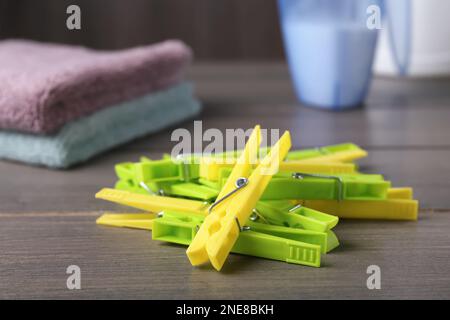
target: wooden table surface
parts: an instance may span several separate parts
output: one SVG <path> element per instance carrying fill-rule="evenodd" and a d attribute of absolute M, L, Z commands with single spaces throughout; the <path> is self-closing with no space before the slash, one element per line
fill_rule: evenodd
<path fill-rule="evenodd" d="M 295 147 L 310 147 L 352 141 L 369 150 L 369 157 L 360 162 L 363 171 L 384 174 L 397 186 L 412 186 L 421 205 L 419 222 L 341 221 L 335 230 L 342 244 L 338 249 L 323 257 L 323 268 L 313 268 L 236 255 L 232 255 L 221 273 L 207 267 L 195 268 L 190 266 L 183 247 L 152 241 L 150 233 L 145 231 L 110 228 L 95 225 L 95 220 L 102 210 L 122 210 L 116 206 L 94 199 L 95 192 L 103 187 L 112 186 L 115 180 L 113 166 L 116 162 L 137 160 L 141 155 L 156 157 L 171 150 L 170 134 L 175 127 L 116 149 L 85 164 L 67 171 L 55 171 L 8 162 L 0 162 L 0 298 L 141 298 L 145 299 L 210 298 L 224 299 L 245 298 L 255 299 L 268 298 L 304 299 L 309 298 L 450 298 L 450 79 L 432 80 L 399 80 L 376 78 L 365 108 L 338 113 L 317 110 L 299 106 L 294 98 L 286 66 L 282 64 L 198 64 L 193 67 L 189 76 L 196 84 L 198 95 L 204 103 L 204 111 L 197 119 L 202 120 L 204 129 L 249 128 L 258 123 L 265 128 L 290 129 Z M 77 264 L 81 269 L 81 290 L 67 290 L 66 285 L 66 267 Z M 368 265 L 380 265 L 382 290 L 367 290 Z M 176 126 L 193 129 L 192 120 Z"/>

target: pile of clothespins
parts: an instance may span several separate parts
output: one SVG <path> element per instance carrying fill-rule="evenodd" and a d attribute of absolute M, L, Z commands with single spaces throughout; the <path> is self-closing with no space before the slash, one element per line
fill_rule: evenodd
<path fill-rule="evenodd" d="M 190 246 L 186 254 L 193 266 L 209 262 L 219 271 L 231 252 L 315 267 L 320 267 L 321 255 L 329 252 L 340 244 L 333 230 L 340 218 L 406 220 L 417 220 L 418 210 L 418 200 L 413 200 L 411 188 L 391 188 L 391 183 L 381 175 L 359 173 L 353 161 L 366 156 L 367 152 L 350 143 L 319 148 L 290 151 L 291 145 L 290 135 L 287 131 L 273 147 L 260 150 L 261 132 L 260 127 L 256 125 L 243 150 L 227 154 L 227 162 L 221 155 L 205 157 L 192 155 L 175 160 L 167 155 L 160 160 L 142 158 L 140 162 L 119 163 L 115 168 L 119 180 L 114 189 L 102 189 L 95 197 L 142 210 L 147 213 L 127 214 L 106 213 L 97 220 L 97 224 L 152 230 L 152 239 Z"/>

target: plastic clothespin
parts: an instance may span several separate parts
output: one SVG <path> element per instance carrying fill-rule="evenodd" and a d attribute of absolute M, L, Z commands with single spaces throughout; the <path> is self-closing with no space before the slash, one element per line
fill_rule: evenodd
<path fill-rule="evenodd" d="M 206 155 L 206 158 L 211 158 L 222 159 L 222 160 L 226 159 L 228 160 L 237 158 L 242 154 L 243 150 L 230 150 L 232 151 L 227 151 L 219 153 Z M 258 157 L 260 158 L 266 156 L 269 152 L 271 148 L 269 147 L 260 147 L 258 151 Z"/>
<path fill-rule="evenodd" d="M 124 162 L 115 165 L 115 170 L 116 176 L 120 179 L 115 183 L 115 188 L 120 190 L 124 190 L 137 193 L 147 194 L 149 192 L 143 188 L 141 182 L 137 179 L 135 167 L 135 163 L 131 162 Z M 146 157 L 140 157 L 141 162 L 151 162 L 152 160 Z"/>
<path fill-rule="evenodd" d="M 352 143 L 345 143 L 341 144 L 302 150 L 292 151 L 287 154 L 286 160 L 314 160 L 314 162 L 350 162 L 367 156 L 367 152 L 356 145 Z"/>
<path fill-rule="evenodd" d="M 213 188 L 200 184 L 192 182 L 171 183 L 169 182 L 149 183 L 141 182 L 137 185 L 135 181 L 127 180 L 120 180 L 115 183 L 115 188 L 119 190 L 123 190 L 141 194 L 166 195 L 191 198 L 206 201 L 212 200 L 216 198 L 218 194 L 217 188 Z"/>
<path fill-rule="evenodd" d="M 170 195 L 179 196 L 197 199 L 204 200 L 206 201 L 215 199 L 218 195 L 218 190 L 196 183 L 187 182 L 185 183 L 179 183 L 171 185 L 166 189 L 162 190 L 167 190 L 166 193 Z"/>
<path fill-rule="evenodd" d="M 153 195 L 148 195 L 138 194 L 126 191 L 104 188 L 95 195 L 96 198 L 143 210 L 152 213 L 157 213 L 166 210 L 177 210 L 194 213 L 205 214 L 206 210 L 209 206 L 209 203 L 186 199 L 168 197 Z"/>
<path fill-rule="evenodd" d="M 317 162 L 302 160 L 293 160 L 289 161 L 284 161 L 280 166 L 280 172 L 300 172 L 311 173 L 334 174 L 348 174 L 357 173 L 357 166 L 352 163 L 345 163 L 333 162 L 329 161 Z"/>
<path fill-rule="evenodd" d="M 150 193 L 141 186 L 133 181 L 127 180 L 118 180 L 115 184 L 114 188 L 118 190 L 128 191 L 133 193 L 144 194 L 148 194 Z"/>
<path fill-rule="evenodd" d="M 381 200 L 387 198 L 387 191 L 391 185 L 389 181 L 384 180 L 383 176 L 362 174 L 352 175 L 329 175 L 301 173 L 293 173 L 291 177 L 282 178 L 278 177 L 274 178 L 269 184 L 260 200 L 296 199 L 309 200 Z"/>
<path fill-rule="evenodd" d="M 396 187 L 398 188 L 392 188 L 388 189 L 388 191 L 387 195 L 388 199 L 399 199 L 412 200 L 413 198 L 413 189 L 409 187 L 404 187 L 400 188 Z"/>
<path fill-rule="evenodd" d="M 339 144 L 320 147 L 297 150 L 293 150 L 288 153 L 285 159 L 286 161 L 297 160 L 314 160 L 317 162 L 350 162 L 367 156 L 367 152 L 355 144 L 351 143 L 342 143 L 344 144 Z M 227 157 L 227 159 L 239 156 L 242 152 L 242 150 L 226 152 L 216 155 L 216 157 Z M 270 150 L 270 146 L 265 148 L 260 148 L 259 153 L 259 157 L 265 156 Z"/>
<path fill-rule="evenodd" d="M 199 165 L 192 163 L 193 156 L 183 159 L 179 159 L 174 161 L 166 156 L 161 160 L 157 160 L 153 161 L 146 158 L 142 161 L 138 163 L 123 163 L 116 165 L 115 170 L 119 179 L 115 187 L 120 190 L 125 190 L 133 192 L 145 194 L 145 193 L 161 195 L 170 195 L 198 199 L 207 201 L 216 198 L 218 194 L 218 190 L 193 182 L 189 182 L 198 178 Z"/>
<path fill-rule="evenodd" d="M 268 225 L 249 221 L 245 229 L 253 234 L 259 233 L 257 236 L 253 235 L 251 243 L 247 239 L 248 233 L 238 239 L 232 251 L 238 253 L 293 263 L 320 267 L 320 255 L 316 252 L 316 248 L 309 246 L 312 245 L 320 246 L 320 253 L 326 253 L 337 247 L 339 243 L 334 233 L 330 231 L 327 233 Z M 152 239 L 181 244 L 189 245 L 199 226 L 204 221 L 204 216 L 200 214 L 187 213 L 172 211 L 164 211 L 158 214 L 150 213 L 106 213 L 97 219 L 97 224 L 116 227 L 129 228 L 145 230 L 153 230 Z M 301 254 L 292 255 L 295 250 L 302 250 Z M 294 244 L 285 240 L 291 240 L 299 243 Z M 266 234 L 270 237 L 262 237 L 261 234 Z M 289 251 L 285 248 L 289 245 Z M 314 249 L 314 253 L 309 252 Z"/>
<path fill-rule="evenodd" d="M 283 226 L 271 225 L 254 222 L 247 222 L 247 225 L 251 230 L 263 233 L 271 234 L 271 235 L 307 243 L 312 244 L 320 245 L 322 253 L 327 253 L 339 246 L 339 242 L 336 236 L 333 231 L 329 230 L 325 232 L 321 232 L 296 228 L 292 228 Z"/>
<path fill-rule="evenodd" d="M 306 243 L 276 236 L 266 233 L 256 232 L 251 229 L 244 228 L 230 250 L 235 253 L 259 257 L 291 263 L 316 267 L 320 267 L 321 255 L 321 249 L 320 245 Z M 154 220 L 153 224 L 152 239 L 186 245 L 190 245 L 196 237 L 201 220 L 197 220 L 191 216 L 182 219 L 166 217 L 164 211 L 164 216 Z"/>
<path fill-rule="evenodd" d="M 279 164 L 286 155 L 291 145 L 289 132 L 285 132 L 266 157 L 260 163 L 256 169 L 251 173 L 252 163 L 257 154 L 260 141 L 260 127 L 256 125 L 244 150 L 214 204 L 210 207 L 210 211 L 196 236 L 186 252 L 192 265 L 203 264 L 209 260 L 216 270 L 220 270 L 238 237 L 243 225 L 248 219 L 253 209 L 277 168 Z"/>
<path fill-rule="evenodd" d="M 220 185 L 219 181 L 213 181 L 201 178 L 199 178 L 197 182 L 208 187 L 216 190 L 220 190 Z"/>
<path fill-rule="evenodd" d="M 135 178 L 139 183 L 140 186 L 150 193 L 163 195 L 167 194 L 169 195 L 188 196 L 193 194 L 198 195 L 200 199 L 206 200 L 215 196 L 210 194 L 205 187 L 199 185 L 199 189 L 196 193 L 194 190 L 196 186 L 194 184 L 188 185 L 181 185 L 177 190 L 182 194 L 176 194 L 172 187 L 175 184 L 191 181 L 198 178 L 199 165 L 192 163 L 193 157 L 181 158 L 174 160 L 167 156 L 160 160 L 140 162 L 135 164 Z M 189 195 L 185 194 L 186 190 Z"/>
<path fill-rule="evenodd" d="M 342 201 L 326 200 L 305 200 L 298 202 L 301 204 L 320 211 L 329 213 L 345 219 L 370 219 L 393 220 L 417 220 L 418 216 L 419 201 L 410 199 L 412 193 L 409 188 L 402 188 L 398 191 L 397 188 L 393 188 L 388 191 L 388 198 L 383 200 L 346 200 Z"/>
<path fill-rule="evenodd" d="M 119 179 L 120 180 L 130 182 L 128 181 L 132 181 L 137 184 L 135 167 L 135 163 L 131 162 L 124 162 L 122 163 L 116 164 L 114 168 L 116 174 Z M 139 158 L 141 163 L 151 162 L 154 161 L 147 157 L 143 156 Z"/>
<path fill-rule="evenodd" d="M 256 222 L 249 219 L 245 225 L 246 228 L 253 231 L 269 234 L 271 235 L 311 244 L 320 245 L 322 253 L 326 253 L 332 250 L 338 246 L 339 242 L 335 234 L 330 230 L 326 232 L 321 232 L 284 226 L 272 225 Z M 193 213 L 187 214 L 183 212 L 175 211 L 162 211 L 160 216 L 176 218 L 185 221 L 196 221 L 198 226 L 203 223 L 205 216 Z"/>
<path fill-rule="evenodd" d="M 153 221 L 157 216 L 157 212 L 163 207 L 166 216 L 175 216 L 179 218 L 186 217 L 196 217 L 202 221 L 206 215 L 205 204 L 197 201 L 180 199 L 148 195 L 140 196 L 112 189 L 105 189 L 98 193 L 97 198 L 100 198 L 147 211 L 153 213 L 106 213 L 97 220 L 97 224 L 120 227 L 124 227 L 151 230 Z M 292 227 L 287 227 L 289 223 L 281 222 L 277 225 L 269 225 L 251 221 L 251 219 L 246 222 L 246 226 L 250 227 L 254 231 L 270 234 L 312 244 L 320 245 L 323 253 L 328 252 L 340 244 L 332 231 L 320 232 L 311 230 L 301 229 L 302 225 L 314 224 L 314 218 L 311 216 L 305 219 L 299 218 L 300 222 L 296 222 L 295 216 L 289 220 Z M 265 208 L 269 207 L 273 210 L 280 209 L 278 210 L 286 211 L 293 206 L 294 201 L 266 201 Z M 312 228 L 318 230 L 331 228 L 333 224 L 328 224 L 328 227 L 323 228 L 324 222 L 319 222 L 317 228 Z M 128 199 L 125 201 L 119 199 L 122 197 Z M 256 221 L 262 221 L 260 219 L 252 219 Z M 333 219 L 337 220 L 335 216 L 331 216 Z"/>
<path fill-rule="evenodd" d="M 291 205 L 288 209 L 284 209 L 276 202 L 272 203 L 269 201 L 260 201 L 256 205 L 256 209 L 253 211 L 253 215 L 249 218 L 253 221 L 260 221 L 267 222 L 274 225 L 318 231 L 319 232 L 327 232 L 336 226 L 339 220 L 337 217 L 332 215 L 323 213 L 297 204 L 293 206 Z"/>
<path fill-rule="evenodd" d="M 135 163 L 135 170 L 136 178 L 140 181 L 157 183 L 158 182 L 176 182 L 182 181 L 186 182 L 199 177 L 199 165 L 194 162 L 195 157 L 190 156 L 188 157 L 181 157 L 175 160 L 165 158 L 160 160 L 147 161 Z"/>
<path fill-rule="evenodd" d="M 97 224 L 110 226 L 131 228 L 147 230 L 152 230 L 153 224 L 154 219 L 158 217 L 156 213 L 140 213 L 136 214 L 128 213 L 109 213 L 104 213 L 104 214 L 96 220 Z"/>
<path fill-rule="evenodd" d="M 122 163 L 116 164 L 114 168 L 117 176 L 120 180 L 127 181 L 135 180 L 134 179 L 135 175 L 134 168 L 134 163 L 130 162 L 126 162 Z"/>
<path fill-rule="evenodd" d="M 135 228 L 151 230 L 152 221 L 156 216 L 156 212 L 167 211 L 171 211 L 182 212 L 183 215 L 197 215 L 203 218 L 207 213 L 206 209 L 210 205 L 199 201 L 159 196 L 143 195 L 138 195 L 133 193 L 111 189 L 102 189 L 95 197 L 146 211 L 148 213 L 128 214 L 110 214 L 106 213 L 97 220 L 98 224 L 114 226 Z M 261 211 L 267 212 L 271 210 L 272 214 L 286 215 L 290 218 L 271 220 L 271 222 L 278 221 L 278 226 L 290 226 L 295 228 L 286 228 L 287 230 L 280 230 L 274 225 L 266 226 L 259 223 L 248 220 L 246 225 L 254 228 L 258 227 L 256 231 L 261 230 L 260 226 L 265 227 L 262 229 L 274 229 L 288 235 L 292 233 L 296 235 L 291 237 L 285 236 L 293 240 L 316 244 L 320 244 L 323 249 L 327 252 L 337 246 L 338 242 L 336 236 L 329 231 L 335 224 L 332 220 L 339 220 L 332 215 L 329 222 L 324 222 L 323 218 L 324 214 L 301 216 L 290 213 L 286 214 L 289 209 L 293 207 L 294 201 L 266 201 L 262 206 L 259 202 L 259 207 Z M 327 230 L 328 235 L 326 243 L 320 239 L 325 233 L 311 230 Z M 310 241 L 305 239 L 313 239 L 319 237 L 314 241 Z M 315 221 L 316 217 L 323 221 Z M 313 213 L 319 213 L 316 211 L 308 210 Z M 257 221 L 261 221 L 260 216 L 259 219 L 252 219 Z M 307 227 L 304 230 L 296 228 Z M 275 235 L 272 231 L 268 233 Z"/>
<path fill-rule="evenodd" d="M 346 174 L 357 173 L 356 166 L 355 164 L 334 162 L 308 162 L 300 160 L 294 160 L 292 161 L 284 161 L 280 163 L 279 170 L 281 172 L 300 172 L 311 173 L 334 174 Z M 204 179 L 211 181 L 215 181 L 219 180 L 223 169 L 231 170 L 235 162 L 225 162 L 221 159 L 215 158 L 202 158 L 200 163 L 199 176 Z"/>

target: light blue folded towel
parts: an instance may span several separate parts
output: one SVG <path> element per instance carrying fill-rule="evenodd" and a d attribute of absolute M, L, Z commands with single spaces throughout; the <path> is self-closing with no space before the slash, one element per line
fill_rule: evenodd
<path fill-rule="evenodd" d="M 64 127 L 55 136 L 44 136 L 5 131 L 0 131 L 0 158 L 47 166 L 53 168 L 66 168 L 78 163 L 83 162 L 100 153 L 139 137 L 150 134 L 198 114 L 201 109 L 200 103 L 193 97 L 192 85 L 188 83 L 182 83 L 172 88 L 154 93 L 104 109 L 92 115 L 68 124 Z"/>

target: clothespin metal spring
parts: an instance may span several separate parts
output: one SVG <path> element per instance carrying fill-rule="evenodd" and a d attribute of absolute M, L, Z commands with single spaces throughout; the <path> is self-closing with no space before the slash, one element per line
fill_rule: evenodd
<path fill-rule="evenodd" d="M 165 196 L 165 194 L 163 190 L 161 188 L 158 192 L 158 193 L 153 192 L 148 186 L 145 182 L 141 181 L 139 184 L 140 186 L 150 194 L 152 195 L 156 195 Z"/>
<path fill-rule="evenodd" d="M 252 221 L 262 220 L 264 223 L 268 224 L 268 222 L 260 213 L 255 207 L 252 211 L 252 214 L 249 219 Z"/>
<path fill-rule="evenodd" d="M 236 180 L 235 185 L 236 188 L 221 198 L 217 200 L 209 207 L 208 212 L 209 213 L 220 203 L 235 193 L 243 188 L 247 185 L 248 185 L 248 179 L 244 177 L 241 177 Z"/>
<path fill-rule="evenodd" d="M 235 193 L 243 188 L 248 185 L 248 179 L 244 177 L 241 177 L 236 180 L 235 185 L 236 188 L 224 196 L 220 199 L 217 200 L 210 206 L 208 210 L 208 214 L 210 214 L 214 207 Z M 237 224 L 237 226 L 240 232 L 245 231 L 245 227 L 242 227 L 237 217 L 235 217 L 235 220 Z"/>

